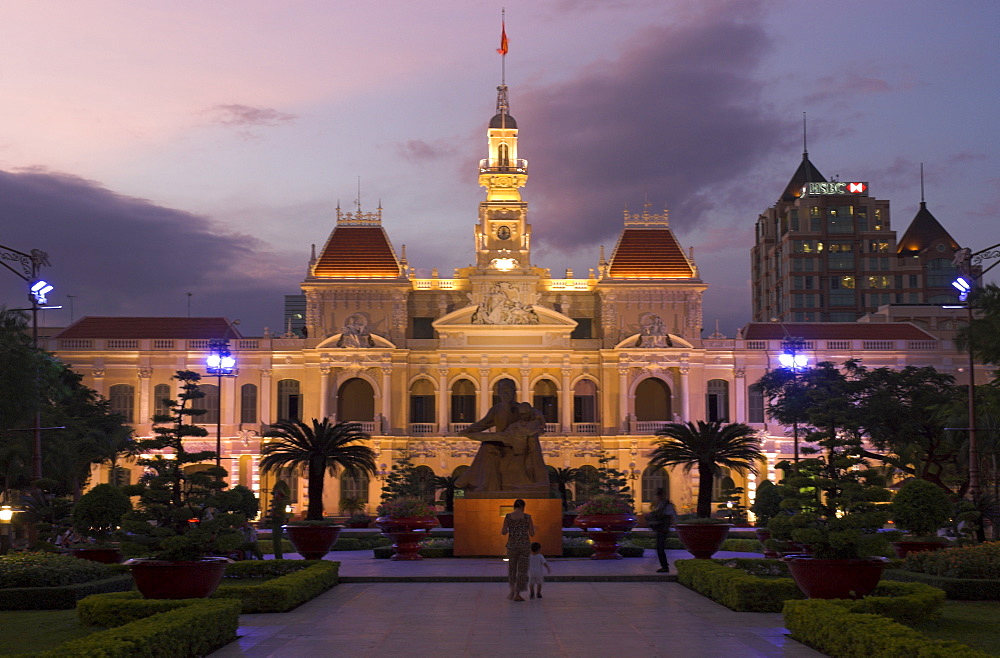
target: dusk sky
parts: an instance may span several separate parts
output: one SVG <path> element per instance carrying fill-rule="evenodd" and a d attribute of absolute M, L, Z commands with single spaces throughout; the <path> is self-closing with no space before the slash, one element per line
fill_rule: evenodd
<path fill-rule="evenodd" d="M 891 200 L 891 226 L 901 235 L 919 208 L 921 161 L 928 207 L 959 243 L 977 250 L 1000 242 L 1000 154 L 997 115 L 1000 97 L 1000 1 L 847 1 L 543 0 L 400 2 L 217 0 L 36 2 L 4 0 L 0 13 L 0 245 L 48 252 L 52 267 L 42 271 L 57 287 L 44 325 L 69 324 L 69 297 L 76 320 L 85 315 L 180 315 L 193 314 L 239 318 L 244 336 L 281 330 L 283 295 L 298 293 L 313 242 L 320 248 L 335 224 L 336 204 L 353 211 L 360 181 L 362 210 L 383 206 L 383 224 L 398 254 L 403 246 L 419 277 L 438 267 L 443 276 L 474 261 L 473 232 L 484 191 L 477 184 L 477 162 L 486 155 L 486 125 L 495 110 L 501 6 L 505 6 L 510 50 L 505 63 L 512 113 L 520 127 L 519 155 L 529 160 L 529 182 L 523 191 L 534 232 L 533 264 L 586 277 L 604 244 L 609 258 L 622 224 L 622 209 L 668 208 L 677 238 L 693 251 L 705 283 L 705 335 L 719 328 L 729 335 L 750 319 L 749 256 L 756 217 L 776 200 L 803 157 L 802 116 L 807 112 L 809 159 L 828 177 L 869 181 L 872 196 Z M 0 305 L 26 306 L 23 282 L 6 270 L 0 274 Z"/>

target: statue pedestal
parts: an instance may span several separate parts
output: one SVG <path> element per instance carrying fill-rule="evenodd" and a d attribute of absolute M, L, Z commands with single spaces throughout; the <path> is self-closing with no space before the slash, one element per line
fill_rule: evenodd
<path fill-rule="evenodd" d="M 459 557 L 486 556 L 493 557 L 506 555 L 507 536 L 501 535 L 504 516 L 513 510 L 513 503 L 517 496 L 499 498 L 456 498 L 454 502 L 454 556 Z M 561 500 L 557 498 L 527 498 L 522 496 L 526 504 L 525 512 L 531 516 L 535 527 L 535 534 L 530 541 L 542 543 L 542 554 L 551 557 L 560 557 L 562 553 L 562 523 L 563 513 Z"/>

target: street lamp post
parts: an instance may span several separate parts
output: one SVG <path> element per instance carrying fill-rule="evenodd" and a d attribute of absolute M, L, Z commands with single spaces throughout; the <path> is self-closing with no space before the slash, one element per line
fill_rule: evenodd
<path fill-rule="evenodd" d="M 206 361 L 206 373 L 216 375 L 217 382 L 216 463 L 217 467 L 221 466 L 221 454 L 222 450 L 221 435 L 221 411 L 222 389 L 222 377 L 234 374 L 236 367 L 236 361 L 230 352 L 228 339 L 210 339 L 209 344 L 209 354 Z"/>
<path fill-rule="evenodd" d="M 802 337 L 788 337 L 782 340 L 782 352 L 778 358 L 781 366 L 791 371 L 793 378 L 793 384 L 797 389 L 798 381 L 798 372 L 808 366 L 808 357 L 801 352 L 806 346 L 806 342 Z M 794 409 L 793 426 L 793 445 L 794 451 L 793 462 L 797 470 L 799 459 L 798 408 Z"/>

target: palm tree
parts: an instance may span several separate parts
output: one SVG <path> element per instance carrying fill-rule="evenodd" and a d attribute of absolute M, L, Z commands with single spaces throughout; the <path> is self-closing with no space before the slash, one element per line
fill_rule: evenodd
<path fill-rule="evenodd" d="M 746 472 L 757 473 L 757 461 L 764 459 L 754 428 L 742 423 L 725 424 L 718 421 L 699 421 L 684 423 L 669 423 L 656 433 L 663 438 L 656 442 L 657 447 L 652 451 L 649 465 L 651 469 L 682 464 L 687 473 L 694 465 L 699 467 L 699 483 L 697 513 L 699 517 L 706 518 L 711 517 L 711 499 L 713 480 L 720 467 L 726 467 L 742 474 Z"/>
<path fill-rule="evenodd" d="M 323 520 L 323 495 L 326 471 L 335 476 L 341 468 L 347 476 L 356 476 L 366 472 L 373 475 L 376 471 L 375 454 L 370 447 L 351 444 L 370 439 L 370 435 L 362 431 L 360 424 L 347 422 L 331 424 L 327 418 L 322 421 L 313 418 L 311 427 L 300 421 L 277 421 L 264 436 L 278 440 L 265 443 L 262 449 L 261 469 L 265 471 L 276 471 L 285 466 L 307 466 L 308 503 L 306 520 Z"/>
<path fill-rule="evenodd" d="M 569 503 L 569 494 L 568 485 L 577 481 L 579 474 L 579 469 L 570 467 L 568 468 L 561 468 L 549 467 L 549 479 L 551 484 L 555 485 L 559 493 L 561 499 L 564 512 L 568 511 Z"/>

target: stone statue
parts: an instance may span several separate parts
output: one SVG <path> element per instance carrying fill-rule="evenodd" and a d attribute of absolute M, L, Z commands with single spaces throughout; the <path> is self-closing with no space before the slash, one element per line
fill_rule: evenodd
<path fill-rule="evenodd" d="M 642 319 L 640 337 L 637 346 L 644 348 L 659 348 L 672 347 L 672 342 L 667 332 L 664 324 L 662 320 L 658 315 L 648 314 Z"/>
<path fill-rule="evenodd" d="M 347 348 L 363 348 L 372 347 L 374 343 L 371 337 L 366 318 L 362 314 L 355 313 L 348 318 L 342 330 L 342 336 L 337 346 Z"/>
<path fill-rule="evenodd" d="M 494 284 L 484 296 L 482 301 L 471 317 L 472 324 L 507 325 L 538 324 L 540 320 L 530 304 L 523 303 L 519 298 L 519 294 L 516 288 L 508 282 L 500 282 Z"/>
<path fill-rule="evenodd" d="M 492 494 L 509 493 L 524 497 L 549 497 L 548 473 L 546 469 L 539 439 L 545 428 L 544 416 L 528 403 L 515 403 L 515 384 L 510 380 L 502 380 L 496 388 L 500 401 L 491 408 L 484 418 L 470 426 L 459 434 L 482 443 L 471 466 L 457 481 L 456 486 L 470 492 L 470 497 Z M 496 432 L 485 432 L 492 427 Z"/>

